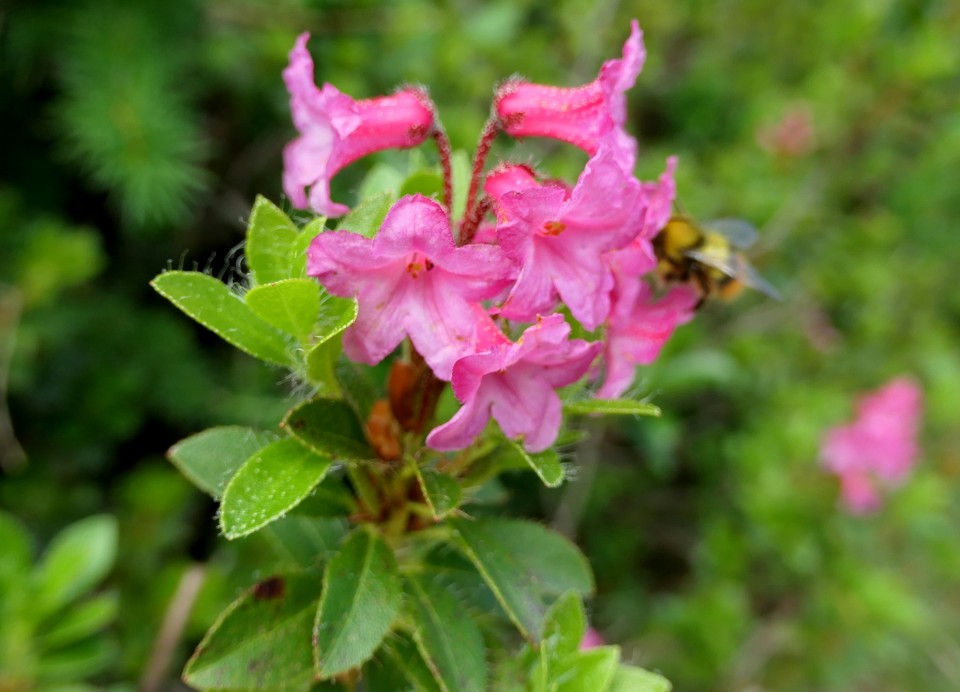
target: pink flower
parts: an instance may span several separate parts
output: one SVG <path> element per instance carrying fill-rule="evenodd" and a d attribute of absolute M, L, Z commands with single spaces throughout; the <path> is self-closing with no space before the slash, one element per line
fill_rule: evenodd
<path fill-rule="evenodd" d="M 290 54 L 290 62 L 283 74 L 291 99 L 292 116 L 300 135 L 284 148 L 284 189 L 294 206 L 304 209 L 308 206 L 318 213 L 330 216 L 342 216 L 349 208 L 330 199 L 330 181 L 334 175 L 350 163 L 370 153 L 391 148 L 406 148 L 420 145 L 432 131 L 435 111 L 424 90 L 406 87 L 393 95 L 364 100 L 354 100 L 327 83 L 319 91 L 314 83 L 313 62 L 306 46 L 310 34 L 304 33 L 299 36 Z M 309 186 L 309 206 L 306 190 Z"/>
<path fill-rule="evenodd" d="M 509 438 L 521 437 L 525 448 L 531 452 L 543 451 L 553 443 L 559 431 L 562 418 L 562 403 L 555 390 L 576 381 L 586 372 L 598 351 L 600 344 L 568 339 L 570 328 L 559 313 L 542 319 L 527 329 L 516 343 L 505 342 L 494 346 L 489 350 L 464 357 L 454 364 L 452 382 L 454 394 L 464 405 L 451 420 L 430 432 L 426 444 L 435 449 L 445 451 L 465 448 L 482 432 L 492 415 Z"/>
<path fill-rule="evenodd" d="M 653 270 L 657 263 L 652 244 L 653 238 L 664 228 L 671 217 L 676 190 L 674 177 L 677 161 L 677 157 L 668 157 L 665 170 L 656 183 L 640 182 L 644 199 L 638 212 L 639 230 L 637 236 L 631 243 L 622 249 L 608 253 L 604 258 L 615 279 L 615 287 L 613 297 L 614 304 L 620 303 L 623 310 L 630 311 L 635 302 L 636 294 L 641 290 L 638 278 Z"/>
<path fill-rule="evenodd" d="M 497 233 L 505 253 L 521 265 L 517 281 L 502 308 L 501 314 L 511 320 L 530 321 L 540 314 L 549 312 L 560 298 L 568 305 L 574 317 L 588 329 L 594 329 L 608 316 L 613 278 L 602 258 L 604 252 L 624 247 L 637 236 L 643 216 L 641 187 L 639 182 L 620 168 L 612 151 L 606 147 L 590 160 L 569 197 L 563 188 L 547 186 L 504 194 L 499 200 Z"/>
<path fill-rule="evenodd" d="M 519 164 L 501 164 L 487 175 L 484 184 L 484 191 L 491 200 L 496 203 L 505 194 L 509 192 L 520 192 L 541 187 L 534 171 L 530 166 Z"/>
<path fill-rule="evenodd" d="M 579 649 L 582 651 L 602 646 L 606 643 L 601 634 L 591 627 L 588 627 L 580 643 Z"/>
<path fill-rule="evenodd" d="M 821 450 L 821 464 L 840 478 L 842 502 L 854 513 L 862 513 L 877 508 L 881 502 L 880 489 L 884 487 L 895 487 L 903 483 L 915 463 L 919 452 L 916 440 L 922 403 L 922 392 L 916 382 L 909 378 L 899 377 L 875 392 L 864 395 L 857 404 L 857 419 L 849 425 L 834 427 L 826 432 Z"/>
<path fill-rule="evenodd" d="M 393 351 L 407 335 L 439 378 L 449 381 L 454 361 L 473 351 L 478 329 L 484 329 L 476 302 L 500 294 L 510 283 L 516 270 L 498 247 L 488 245 L 454 246 L 448 215 L 438 203 L 421 195 L 403 197 L 394 205 L 384 220 L 379 233 L 372 239 L 347 231 L 322 232 L 312 242 L 308 252 L 308 273 L 316 277 L 334 295 L 357 298 L 359 302 L 358 320 L 344 332 L 344 350 L 351 359 L 370 364 L 377 363 Z"/>
<path fill-rule="evenodd" d="M 608 136 L 612 137 L 618 148 L 628 153 L 626 169 L 632 170 L 636 143 L 624 130 L 626 118 L 626 91 L 632 87 L 645 61 L 645 51 L 638 23 L 635 19 L 631 24 L 631 33 L 623 48 L 622 58 L 608 61 L 603 65 L 597 79 L 580 87 L 561 87 L 535 84 L 521 80 L 510 80 L 498 90 L 495 102 L 496 111 L 507 133 L 515 137 L 537 136 L 558 139 L 572 144 L 592 155 L 599 150 L 601 141 Z"/>
<path fill-rule="evenodd" d="M 622 395 L 633 382 L 636 366 L 652 363 L 678 326 L 690 321 L 700 297 L 695 290 L 685 285 L 675 286 L 659 301 L 652 301 L 652 291 L 648 283 L 637 279 L 636 284 L 637 290 L 618 301 L 609 319 L 604 347 L 605 380 L 597 393 L 597 397 L 615 399 Z"/>

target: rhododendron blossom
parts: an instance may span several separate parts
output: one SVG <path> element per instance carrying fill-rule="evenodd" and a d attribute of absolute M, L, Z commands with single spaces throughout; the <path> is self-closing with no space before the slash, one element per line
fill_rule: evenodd
<path fill-rule="evenodd" d="M 478 324 L 474 303 L 498 294 L 508 285 L 515 270 L 499 248 L 490 245 L 454 246 L 448 214 L 434 201 L 418 195 L 403 198 L 395 204 L 385 219 L 378 234 L 372 239 L 347 231 L 336 231 L 319 234 L 313 241 L 308 252 L 308 273 L 316 277 L 332 294 L 359 299 L 358 320 L 345 331 L 344 348 L 349 358 L 370 364 L 377 363 L 393 351 L 407 335 L 438 377 L 447 381 L 456 359 L 473 351 Z"/>
<path fill-rule="evenodd" d="M 896 378 L 879 390 L 862 396 L 857 406 L 857 417 L 851 424 L 834 427 L 826 432 L 821 450 L 821 461 L 824 467 L 838 476 L 841 483 L 841 499 L 852 513 L 862 513 L 876 509 L 882 502 L 882 489 L 896 487 L 904 482 L 916 461 L 919 452 L 917 438 L 922 402 L 922 392 L 918 384 L 909 377 Z"/>
<path fill-rule="evenodd" d="M 312 60 L 306 46 L 310 34 L 304 33 L 299 36 L 290 56 L 290 62 L 283 74 L 290 95 L 293 120 L 301 136 L 287 145 L 284 151 L 284 191 L 297 208 L 309 207 L 319 214 L 334 217 L 346 214 L 349 208 L 330 199 L 330 181 L 337 172 L 354 161 L 373 152 L 393 148 L 407 148 L 419 145 L 428 137 L 434 124 L 434 112 L 432 104 L 423 89 L 405 88 L 390 96 L 356 101 L 327 83 L 320 90 L 315 86 Z M 310 187 L 309 200 L 305 192 Z"/>
<path fill-rule="evenodd" d="M 555 390 L 574 382 L 584 375 L 598 352 L 601 344 L 569 339 L 570 327 L 559 314 L 542 319 L 526 330 L 516 343 L 501 343 L 488 350 L 464 357 L 454 365 L 452 383 L 454 393 L 464 405 L 450 421 L 434 429 L 427 438 L 427 445 L 439 450 L 451 450 L 466 447 L 483 430 L 492 415 L 508 437 L 521 437 L 525 448 L 531 452 L 544 451 L 555 441 L 562 419 L 562 403 Z"/>
<path fill-rule="evenodd" d="M 690 321 L 700 297 L 696 290 L 688 286 L 673 287 L 662 299 L 654 300 L 648 283 L 638 283 L 638 289 L 629 300 L 621 300 L 612 313 L 608 324 L 604 350 L 605 379 L 597 394 L 604 398 L 616 398 L 624 394 L 633 382 L 636 366 L 652 363 L 678 326 Z"/>
<path fill-rule="evenodd" d="M 495 107 L 507 133 L 515 137 L 548 137 L 568 142 L 592 155 L 598 151 L 603 140 L 611 137 L 624 157 L 624 167 L 632 171 L 636 145 L 634 139 L 625 132 L 626 110 L 625 92 L 632 87 L 643 66 L 646 56 L 639 24 L 634 20 L 631 25 L 631 33 L 624 45 L 622 58 L 606 61 L 595 81 L 576 87 L 562 87 L 536 84 L 516 79 L 506 82 L 498 91 Z"/>
<path fill-rule="evenodd" d="M 609 149 L 603 149 L 588 162 L 584 172 L 568 198 L 564 190 L 553 185 L 504 194 L 499 200 L 497 233 L 504 252 L 521 265 L 517 281 L 500 312 L 509 319 L 528 321 L 552 309 L 560 297 L 576 318 L 592 331 L 607 318 L 614 278 L 602 258 L 603 253 L 623 247 L 637 237 L 642 217 L 642 192 L 639 182 L 620 168 Z"/>
<path fill-rule="evenodd" d="M 675 191 L 673 157 L 658 181 L 642 182 L 632 176 L 637 143 L 626 131 L 626 97 L 641 69 L 645 56 L 639 26 L 634 21 L 621 58 L 605 62 L 596 81 L 576 88 L 550 87 L 512 80 L 497 91 L 494 116 L 485 124 L 475 154 L 462 218 L 451 218 L 453 180 L 450 148 L 434 107 L 421 89 L 404 89 L 391 96 L 357 102 L 327 84 L 317 90 L 305 35 L 299 36 L 284 74 L 299 135 L 285 150 L 285 185 L 292 202 L 331 216 L 348 210 L 329 198 L 330 177 L 356 158 L 381 149 L 414 146 L 434 137 L 443 174 L 442 203 L 417 195 L 403 197 L 393 205 L 379 229 L 367 229 L 363 236 L 348 229 L 321 233 L 309 246 L 307 269 L 331 294 L 358 299 L 358 317 L 343 335 L 343 351 L 351 360 L 374 365 L 410 339 L 400 359 L 408 381 L 392 395 L 393 414 L 412 431 L 427 430 L 444 381 L 449 381 L 463 408 L 427 435 L 426 444 L 438 450 L 459 450 L 471 445 L 493 417 L 507 436 L 521 439 L 528 452 L 542 451 L 554 443 L 562 422 L 562 402 L 556 390 L 585 377 L 594 381 L 600 397 L 616 398 L 629 388 L 637 365 L 651 363 L 676 327 L 692 317 L 698 294 L 688 287 L 675 287 L 659 297 L 651 281 L 656 262 L 651 241 L 669 220 Z M 543 178 L 531 166 L 503 161 L 484 171 L 494 139 L 501 133 L 514 136 L 549 136 L 574 144 L 591 155 L 576 182 Z M 568 338 L 575 322 L 593 333 L 588 340 Z M 388 411 L 382 404 L 377 411 L 382 430 L 391 430 Z M 400 438 L 390 438 L 391 450 L 400 449 Z"/>

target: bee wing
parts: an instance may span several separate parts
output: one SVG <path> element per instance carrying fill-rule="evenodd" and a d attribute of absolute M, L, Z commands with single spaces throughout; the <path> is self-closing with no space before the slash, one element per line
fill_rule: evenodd
<path fill-rule="evenodd" d="M 746 220 L 734 218 L 721 218 L 715 219 L 703 224 L 705 228 L 716 232 L 727 238 L 734 247 L 741 249 L 747 248 L 755 242 L 760 235 L 754 225 Z"/>
<path fill-rule="evenodd" d="M 745 285 L 764 294 L 769 297 L 779 301 L 783 299 L 778 290 L 768 281 L 759 274 L 756 270 L 746 259 L 739 255 L 734 255 L 734 261 L 737 266 L 736 272 L 734 276 Z"/>
<path fill-rule="evenodd" d="M 691 250 L 684 253 L 689 257 L 700 262 L 705 265 L 712 267 L 737 280 L 743 284 L 776 300 L 782 300 L 781 294 L 770 282 L 763 278 L 745 258 L 738 253 L 732 253 L 723 258 L 715 255 L 697 250 Z"/>

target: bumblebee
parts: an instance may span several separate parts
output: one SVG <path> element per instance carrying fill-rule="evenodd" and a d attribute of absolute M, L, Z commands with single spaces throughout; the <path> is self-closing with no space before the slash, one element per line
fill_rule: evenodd
<path fill-rule="evenodd" d="M 756 241 L 758 234 L 753 224 L 737 219 L 718 219 L 702 226 L 684 215 L 674 215 L 653 240 L 653 248 L 658 262 L 656 272 L 663 282 L 679 282 L 692 284 L 701 294 L 700 306 L 711 295 L 730 300 L 738 295 L 745 286 L 759 291 L 772 298 L 781 299 L 778 291 L 751 266 L 742 252 Z"/>

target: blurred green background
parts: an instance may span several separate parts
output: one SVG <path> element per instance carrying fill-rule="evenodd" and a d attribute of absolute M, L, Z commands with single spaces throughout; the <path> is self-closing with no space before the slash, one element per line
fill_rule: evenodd
<path fill-rule="evenodd" d="M 13 1 L 0 10 L 0 382 L 8 409 L 0 408 L 0 508 L 9 515 L 0 537 L 27 534 L 30 545 L 0 540 L 0 667 L 16 662 L 45 679 L 172 689 L 184 660 L 219 611 L 271 564 L 260 538 L 227 543 L 217 537 L 211 503 L 162 458 L 171 443 L 213 424 L 276 425 L 294 384 L 202 331 L 152 292 L 146 282 L 165 267 L 205 268 L 224 279 L 241 281 L 243 223 L 257 192 L 281 203 L 281 148 L 294 135 L 280 72 L 297 33 L 310 29 L 318 78 L 358 98 L 379 95 L 406 81 L 428 84 L 455 148 L 471 149 L 488 111 L 494 83 L 516 72 L 536 82 L 572 85 L 592 80 L 603 60 L 618 56 L 632 16 L 644 27 L 649 60 L 629 98 L 630 129 L 641 140 L 640 177 L 655 177 L 668 154 L 679 154 L 679 203 L 694 217 L 746 217 L 763 230 L 752 261 L 785 295 L 781 304 L 750 294 L 730 304 L 710 303 L 638 381 L 664 410 L 663 418 L 591 425 L 592 439 L 569 454 L 574 480 L 559 491 L 541 491 L 532 473 L 509 478 L 513 496 L 504 511 L 540 517 L 576 538 L 592 561 L 600 589 L 591 611 L 592 623 L 634 663 L 662 671 L 681 690 L 960 690 L 960 347 L 960 245 L 955 238 L 960 211 L 960 5 L 949 0 L 634 2 L 219 0 Z M 822 430 L 851 418 L 853 396 L 906 372 L 926 389 L 922 458 L 912 479 L 875 515 L 852 518 L 837 506 L 837 483 L 817 466 Z M 58 644 L 12 595 L 45 545 L 70 523 L 101 512 L 117 517 L 120 539 L 113 568 L 96 589 L 117 607 L 95 627 L 97 647 L 58 655 Z M 198 563 L 204 575 L 197 603 L 169 656 L 153 642 L 184 575 Z M 574 177 L 586 158 L 569 146 L 527 141 L 510 155 Z M 375 156 L 348 168 L 335 182 L 334 199 L 349 200 Z"/>

